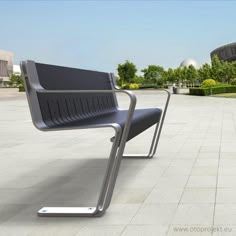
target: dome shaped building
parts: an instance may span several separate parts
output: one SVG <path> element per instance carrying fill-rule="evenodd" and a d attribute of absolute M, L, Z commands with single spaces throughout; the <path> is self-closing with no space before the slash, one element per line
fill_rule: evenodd
<path fill-rule="evenodd" d="M 180 65 L 180 67 L 187 67 L 191 65 L 195 67 L 196 68 L 198 68 L 199 67 L 197 61 L 191 58 L 186 58 L 188 59 L 183 60 Z"/>

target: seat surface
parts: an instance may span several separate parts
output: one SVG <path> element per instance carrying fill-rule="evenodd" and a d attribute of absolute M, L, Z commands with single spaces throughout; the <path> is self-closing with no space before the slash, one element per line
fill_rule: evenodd
<path fill-rule="evenodd" d="M 102 125 L 104 125 L 112 123 L 116 123 L 119 124 L 123 130 L 126 122 L 128 111 L 126 110 L 114 110 L 112 112 L 85 119 L 76 121 L 69 122 L 59 126 L 54 127 L 57 128 L 71 128 L 87 126 Z M 162 110 L 157 108 L 150 108 L 146 109 L 136 109 L 133 116 L 132 121 L 131 127 L 129 133 L 127 141 L 133 138 L 147 129 L 158 122 L 159 122 L 161 116 Z"/>

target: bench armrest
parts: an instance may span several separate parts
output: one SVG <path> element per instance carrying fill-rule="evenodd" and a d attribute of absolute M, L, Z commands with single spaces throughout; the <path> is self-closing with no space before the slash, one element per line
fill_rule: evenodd
<path fill-rule="evenodd" d="M 163 112 L 162 118 L 164 118 L 161 120 L 165 121 L 164 120 L 166 113 L 168 107 L 171 94 L 167 89 L 155 89 L 155 91 L 163 91 L 167 93 L 167 96 Z M 118 86 L 114 84 L 114 88 L 115 86 L 116 91 L 125 91 L 130 92 L 126 90 L 121 90 Z M 162 124 L 161 125 L 162 127 Z"/>
<path fill-rule="evenodd" d="M 164 89 L 155 89 L 158 91 L 163 91 L 167 93 L 167 96 L 163 112 L 160 120 L 159 125 L 157 125 L 155 130 L 151 147 L 150 151 L 148 155 L 149 157 L 149 155 L 153 156 L 154 155 L 156 151 L 157 145 L 158 144 L 161 133 L 165 118 L 167 110 L 168 107 L 171 94 L 168 90 Z M 119 87 L 114 83 L 113 84 L 114 86 L 117 91 L 121 91 Z M 157 135 L 155 144 L 154 145 L 154 140 L 156 135 Z M 154 146 L 154 150 L 153 148 Z"/>
<path fill-rule="evenodd" d="M 170 98 L 171 94 L 168 90 L 164 89 L 156 89 L 160 91 L 165 91 L 167 94 L 166 102 L 164 108 L 163 113 L 161 118 L 159 130 L 157 140 L 159 140 L 162 129 L 166 114 L 169 103 Z"/>

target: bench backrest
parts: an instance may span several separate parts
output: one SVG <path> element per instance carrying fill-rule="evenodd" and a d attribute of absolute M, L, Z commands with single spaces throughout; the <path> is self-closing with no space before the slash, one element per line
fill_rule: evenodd
<path fill-rule="evenodd" d="M 93 93 L 95 94 L 87 93 L 82 94 L 74 93 L 37 93 L 36 89 L 57 90 L 109 90 L 114 89 L 114 87 L 111 74 L 102 72 L 77 69 L 51 65 L 42 64 L 31 61 L 25 61 L 21 63 L 21 67 L 27 95 L 33 121 L 36 127 L 40 129 L 54 127 L 77 120 L 85 119 L 109 112 L 114 111 L 117 107 L 117 103 L 116 96 L 111 93 Z"/>

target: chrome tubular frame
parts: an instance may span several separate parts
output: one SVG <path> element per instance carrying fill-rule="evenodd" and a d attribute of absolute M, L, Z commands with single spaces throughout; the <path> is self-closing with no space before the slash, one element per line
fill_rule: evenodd
<path fill-rule="evenodd" d="M 146 154 L 124 154 L 123 157 L 126 158 L 151 158 L 155 155 L 160 137 L 167 110 L 169 103 L 170 97 L 171 95 L 169 91 L 165 89 L 156 89 L 159 91 L 163 91 L 167 93 L 167 96 L 163 112 L 160 120 L 156 125 L 153 136 L 150 148 L 148 153 Z M 116 89 L 119 91 L 120 88 L 116 85 L 115 80 L 115 78 L 113 74 L 111 74 L 111 80 L 115 89 Z"/>
<path fill-rule="evenodd" d="M 104 126 L 99 125 L 94 127 L 82 127 L 85 128 L 92 128 L 111 127 L 115 129 L 115 137 L 109 157 L 103 182 L 98 201 L 96 207 L 44 207 L 38 211 L 38 216 L 99 216 L 103 214 L 110 204 L 117 177 L 120 165 L 123 155 L 132 120 L 132 119 L 136 104 L 136 96 L 132 92 L 123 90 L 51 90 L 37 89 L 36 91 L 39 93 L 101 93 L 124 93 L 128 95 L 130 99 L 130 103 L 125 127 L 123 133 L 121 127 L 117 124 L 111 124 Z M 48 129 L 40 129 L 46 131 Z"/>

